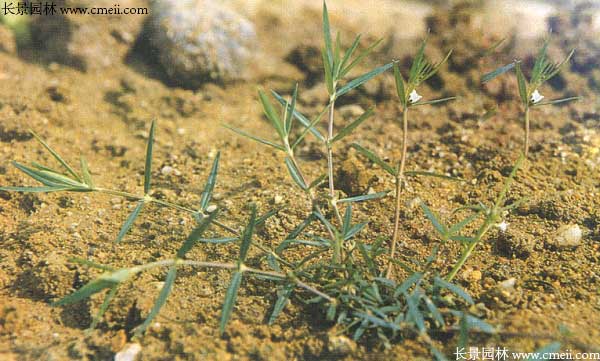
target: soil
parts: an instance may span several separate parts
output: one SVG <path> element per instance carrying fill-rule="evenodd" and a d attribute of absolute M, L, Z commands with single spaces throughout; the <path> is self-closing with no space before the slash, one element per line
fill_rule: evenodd
<path fill-rule="evenodd" d="M 35 185 L 10 165 L 10 161 L 53 163 L 26 130 L 34 129 L 72 163 L 85 155 L 97 185 L 141 193 L 147 132 L 151 119 L 158 119 L 153 176 L 154 196 L 192 207 L 197 204 L 214 155 L 221 151 L 221 164 L 215 199 L 224 222 L 238 229 L 247 218 L 247 204 L 254 201 L 262 212 L 275 207 L 275 196 L 282 196 L 284 208 L 258 231 L 266 245 L 276 245 L 311 209 L 304 196 L 292 186 L 280 153 L 241 138 L 221 126 L 222 122 L 266 138 L 274 137 L 257 104 L 256 88 L 270 88 L 289 93 L 293 81 L 300 80 L 302 110 L 312 117 L 321 109 L 325 92 L 311 47 L 318 43 L 317 32 L 311 41 L 268 42 L 278 25 L 265 19 L 257 24 L 264 54 L 272 54 L 268 70 L 258 68 L 253 80 L 219 85 L 208 84 L 195 91 L 168 86 L 142 49 L 100 71 L 85 72 L 68 65 L 41 61 L 33 49 L 20 49 L 18 53 L 0 51 L 0 185 Z M 561 56 L 576 42 L 585 46 L 572 66 L 542 90 L 547 99 L 582 94 L 584 101 L 533 110 L 530 159 L 510 191 L 510 200 L 528 196 L 528 201 L 506 217 L 507 235 L 494 229 L 456 278 L 477 302 L 474 312 L 503 331 L 504 335 L 474 337 L 471 346 L 501 346 L 517 351 L 532 351 L 551 340 L 521 335 L 552 335 L 560 339 L 560 326 L 571 331 L 569 350 L 597 352 L 600 344 L 600 216 L 599 188 L 600 144 L 597 58 L 585 40 L 559 31 L 551 53 Z M 172 256 L 194 224 L 191 217 L 165 208 L 145 209 L 122 244 L 114 245 L 114 238 L 134 204 L 125 200 L 97 194 L 21 194 L 0 192 L 0 360 L 110 359 L 130 341 L 132 329 L 143 320 L 159 291 L 165 272 L 145 272 L 123 287 L 96 331 L 84 332 L 103 297 L 62 308 L 50 307 L 50 302 L 68 294 L 99 273 L 67 261 L 74 256 L 123 268 Z M 444 219 L 454 221 L 451 210 L 462 205 L 493 201 L 522 147 L 521 111 L 516 96 L 516 81 L 509 75 L 481 87 L 478 75 L 511 60 L 512 43 L 490 58 L 476 56 L 497 40 L 470 29 L 460 10 L 431 18 L 430 54 L 436 58 L 446 49 L 455 47 L 454 60 L 421 91 L 425 99 L 457 94 L 461 99 L 446 105 L 411 109 L 408 169 L 430 170 L 462 177 L 468 182 L 458 183 L 416 177 L 402 196 L 401 259 L 424 259 L 439 240 L 416 204 L 422 199 Z M 186 270 L 177 279 L 173 293 L 141 343 L 143 360 L 277 360 L 310 359 L 419 360 L 432 358 L 419 340 L 406 340 L 387 349 L 370 342 L 357 343 L 340 355 L 330 348 L 336 333 L 319 312 L 291 301 L 274 327 L 264 321 L 276 297 L 272 283 L 246 280 L 224 337 L 218 335 L 219 312 L 230 275 L 225 271 Z M 376 115 L 336 149 L 337 182 L 346 194 L 395 189 L 391 178 L 346 146 L 353 140 L 391 160 L 399 159 L 401 138 L 399 105 L 395 98 L 391 74 L 386 74 L 344 99 L 335 116 L 340 127 L 356 109 L 342 107 L 355 103 L 364 109 L 376 103 Z M 355 218 L 371 222 L 362 236 L 366 243 L 392 232 L 393 196 L 357 206 Z M 322 146 L 310 137 L 298 154 L 309 179 L 322 175 L 325 165 Z M 188 258 L 202 260 L 235 260 L 237 246 L 195 246 Z M 553 245 L 556 230 L 567 224 L 580 225 L 584 235 L 580 246 L 563 249 Z M 435 267 L 446 274 L 459 255 L 459 245 L 446 245 Z M 389 46 L 371 57 L 364 69 L 395 57 Z M 457 342 L 454 336 L 443 342 L 450 356 Z M 514 289 L 501 289 L 501 283 L 514 277 Z M 305 27 L 318 27 L 318 12 Z M 166 174 L 160 170 L 167 165 L 179 171 Z M 526 70 L 531 68 L 531 55 L 525 58 Z M 465 29 L 472 35 L 464 42 Z"/>

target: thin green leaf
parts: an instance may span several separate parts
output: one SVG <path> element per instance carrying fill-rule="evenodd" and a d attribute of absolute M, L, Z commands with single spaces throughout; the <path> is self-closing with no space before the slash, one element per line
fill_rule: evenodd
<path fill-rule="evenodd" d="M 209 205 L 212 195 L 216 182 L 219 164 L 220 156 L 220 152 L 218 152 L 214 159 L 210 173 L 205 185 L 201 196 L 200 205 L 200 209 L 202 212 L 206 212 L 206 209 Z"/>
<path fill-rule="evenodd" d="M 448 232 L 446 228 L 437 217 L 429 208 L 424 202 L 421 202 L 420 205 L 426 216 L 430 221 L 436 230 L 440 235 L 443 239 L 447 236 Z"/>
<path fill-rule="evenodd" d="M 451 226 L 447 233 L 450 235 L 454 235 L 461 231 L 463 228 L 472 222 L 480 216 L 479 212 L 471 215 L 460 222 L 455 224 L 456 225 Z"/>
<path fill-rule="evenodd" d="M 482 52 L 481 53 L 480 57 L 485 57 L 491 55 L 495 50 L 499 48 L 501 44 L 503 44 L 506 40 L 506 38 L 503 38 L 493 44 Z"/>
<path fill-rule="evenodd" d="M 287 304 L 289 299 L 290 298 L 294 288 L 294 284 L 286 284 L 279 289 L 277 293 L 278 297 L 273 307 L 273 309 L 268 321 L 269 325 L 275 324 L 274 323 Z"/>
<path fill-rule="evenodd" d="M 106 288 L 110 288 L 116 286 L 118 283 L 107 279 L 99 278 L 88 283 L 76 291 L 51 304 L 54 306 L 61 306 L 70 304 L 78 302 L 87 298 L 94 294 L 99 292 Z"/>
<path fill-rule="evenodd" d="M 323 12 L 322 16 L 323 28 L 324 41 L 325 45 L 324 60 L 327 62 L 323 64 L 326 65 L 331 69 L 333 68 L 333 52 L 330 25 L 327 6 L 325 0 L 323 3 Z"/>
<path fill-rule="evenodd" d="M 554 105 L 567 102 L 574 101 L 578 101 L 583 99 L 582 97 L 578 96 L 574 97 L 570 97 L 561 99 L 546 101 L 548 102 L 542 102 L 533 104 L 535 107 L 547 105 Z"/>
<path fill-rule="evenodd" d="M 437 64 L 433 65 L 422 74 L 420 78 L 420 82 L 426 81 L 428 79 L 438 72 L 442 65 L 447 62 L 452 53 L 451 49 L 442 60 L 437 63 Z"/>
<path fill-rule="evenodd" d="M 408 83 L 414 86 L 418 85 L 418 76 L 424 60 L 424 50 L 427 44 L 428 38 L 426 37 L 423 41 L 414 59 L 409 72 L 409 78 Z"/>
<path fill-rule="evenodd" d="M 444 98 L 426 101 L 420 101 L 413 103 L 410 104 L 411 107 L 418 106 L 427 105 L 431 105 L 446 102 L 448 101 L 457 99 L 457 97 L 448 97 Z"/>
<path fill-rule="evenodd" d="M 399 99 L 403 107 L 406 106 L 406 97 L 405 82 L 400 71 L 399 66 L 397 62 L 394 62 L 394 74 L 396 87 L 396 91 Z"/>
<path fill-rule="evenodd" d="M 334 94 L 335 90 L 334 81 L 332 71 L 327 58 L 326 50 L 322 48 L 322 53 L 324 72 L 325 81 L 328 93 L 331 97 Z"/>
<path fill-rule="evenodd" d="M 293 230 L 288 235 L 284 241 L 276 248 L 275 252 L 279 255 L 286 249 L 290 242 L 292 240 L 296 239 L 306 228 L 315 218 L 315 216 L 312 212 L 308 217 Z"/>
<path fill-rule="evenodd" d="M 316 124 L 318 124 L 321 120 L 326 111 L 329 107 L 329 106 L 325 107 L 323 111 L 309 124 L 305 128 L 295 141 L 291 147 L 293 149 L 295 149 L 300 142 L 305 138 L 309 131 L 319 135 L 320 137 L 320 133 L 314 128 Z"/>
<path fill-rule="evenodd" d="M 377 273 L 377 268 L 375 264 L 373 259 L 367 250 L 365 246 L 361 241 L 357 239 L 356 244 L 360 253 L 368 267 L 372 275 L 376 275 Z"/>
<path fill-rule="evenodd" d="M 305 191 L 308 190 L 308 186 L 305 183 L 299 171 L 293 161 L 288 157 L 285 158 L 285 163 L 290 174 L 295 183 L 302 189 Z"/>
<path fill-rule="evenodd" d="M 505 181 L 505 183 L 497 199 L 496 200 L 495 205 L 498 209 L 503 205 L 508 191 L 513 181 L 525 158 L 524 154 L 521 153 L 514 166 L 511 172 Z"/>
<path fill-rule="evenodd" d="M 362 75 L 352 80 L 339 89 L 336 93 L 336 99 L 343 95 L 355 88 L 363 84 L 371 79 L 376 76 L 386 71 L 392 67 L 394 63 L 388 63 Z"/>
<path fill-rule="evenodd" d="M 265 145 L 270 146 L 282 151 L 285 151 L 285 148 L 281 145 L 275 143 L 252 135 L 243 131 L 225 124 L 223 124 L 224 127 L 235 132 L 236 133 L 242 136 L 250 139 Z"/>
<path fill-rule="evenodd" d="M 255 222 L 255 226 L 258 227 L 262 225 L 270 218 L 276 214 L 281 210 L 285 208 L 284 206 L 280 206 L 282 207 L 275 208 L 269 211 L 257 218 Z"/>
<path fill-rule="evenodd" d="M 337 234 L 338 232 L 336 228 L 320 213 L 320 212 L 316 211 L 312 213 L 320 220 L 323 225 L 329 229 L 332 233 Z"/>
<path fill-rule="evenodd" d="M 545 75 L 544 80 L 545 81 L 549 80 L 550 79 L 559 73 L 563 66 L 569 62 L 575 51 L 574 48 L 563 61 L 555 66 L 553 71 L 548 74 Z"/>
<path fill-rule="evenodd" d="M 519 62 L 517 62 L 516 65 L 516 70 L 518 85 L 519 94 L 523 103 L 525 105 L 529 103 L 527 87 L 527 82 L 522 72 L 521 67 Z"/>
<path fill-rule="evenodd" d="M 438 324 L 438 326 L 444 327 L 445 323 L 444 318 L 436 306 L 433 302 L 429 297 L 423 295 L 423 298 L 427 307 L 431 314 L 433 318 Z"/>
<path fill-rule="evenodd" d="M 344 234 L 343 238 L 344 240 L 348 240 L 352 238 L 357 234 L 365 228 L 368 223 L 369 222 L 362 222 L 364 223 L 360 223 L 353 226 L 345 233 Z"/>
<path fill-rule="evenodd" d="M 74 178 L 80 182 L 82 182 L 81 178 L 79 176 L 69 164 L 53 149 L 36 133 L 32 130 L 30 130 L 31 133 L 40 144 L 50 152 L 53 157 L 67 170 L 67 172 L 71 174 Z"/>
<path fill-rule="evenodd" d="M 286 105 L 285 108 L 285 114 L 286 116 L 284 122 L 286 129 L 286 134 L 290 134 L 292 128 L 294 116 L 293 116 L 296 106 L 298 90 L 298 83 L 296 83 L 292 96 L 292 101 L 290 105 Z"/>
<path fill-rule="evenodd" d="M 380 192 L 369 194 L 352 197 L 341 199 L 337 201 L 337 203 L 341 203 L 358 202 L 365 201 L 382 198 L 386 196 L 389 192 L 387 191 L 383 191 L 385 192 Z"/>
<path fill-rule="evenodd" d="M 69 262 L 75 263 L 102 270 L 112 272 L 116 270 L 117 269 L 111 266 L 100 264 L 89 260 L 73 257 L 75 258 L 69 258 Z"/>
<path fill-rule="evenodd" d="M 357 48 L 359 44 L 361 37 L 360 33 L 355 39 L 350 47 L 345 53 L 343 58 L 340 64 L 339 69 L 340 69 L 338 75 L 343 76 L 341 73 L 345 68 L 346 65 L 350 59 Z"/>
<path fill-rule="evenodd" d="M 373 111 L 374 109 L 375 108 L 371 107 L 361 115 L 361 116 L 344 128 L 337 134 L 335 136 L 331 141 L 331 143 L 334 143 L 342 139 L 348 135 L 352 133 L 352 131 L 358 127 L 363 122 L 373 115 Z"/>
<path fill-rule="evenodd" d="M 240 251 L 238 262 L 242 265 L 246 260 L 247 256 L 250 246 L 256 223 L 257 209 L 255 204 L 251 204 L 251 212 L 249 220 L 247 225 L 244 230 L 241 240 Z"/>
<path fill-rule="evenodd" d="M 392 176 L 396 176 L 397 172 L 395 168 L 394 168 L 386 162 L 379 158 L 376 154 L 369 150 L 356 143 L 354 143 L 350 146 L 373 162 L 381 167 Z M 406 175 L 409 172 L 405 172 Z"/>
<path fill-rule="evenodd" d="M 463 182 L 465 180 L 464 179 L 457 177 L 448 176 L 446 175 L 433 172 L 421 171 L 406 171 L 405 170 L 404 175 L 409 176 L 423 176 L 430 177 L 439 178 L 451 181 L 459 182 Z"/>
<path fill-rule="evenodd" d="M 179 249 L 177 253 L 177 258 L 184 258 L 185 256 L 192 248 L 197 242 L 201 241 L 200 238 L 208 228 L 213 221 L 216 217 L 218 212 L 211 212 L 208 217 L 202 218 L 198 224 L 190 234 Z M 211 243 L 218 243 L 216 242 L 208 242 Z"/>
<path fill-rule="evenodd" d="M 344 77 L 365 58 L 383 41 L 383 38 L 376 40 L 373 44 L 372 44 L 366 49 L 362 52 L 347 66 L 341 71 L 340 78 Z"/>
<path fill-rule="evenodd" d="M 418 307 L 419 300 L 418 295 L 413 293 L 411 296 L 405 294 L 405 298 L 407 302 L 408 308 L 408 315 L 414 322 L 420 334 L 426 334 L 426 330 L 424 318 Z"/>
<path fill-rule="evenodd" d="M 547 64 L 547 50 L 549 43 L 549 39 L 545 39 L 544 43 L 538 52 L 534 66 L 532 70 L 531 80 L 532 84 L 540 85 L 543 80 L 542 78 L 543 74 L 543 70 Z"/>
<path fill-rule="evenodd" d="M 239 238 L 237 237 L 222 237 L 220 238 L 209 238 L 211 239 L 201 238 L 196 241 L 202 243 L 219 244 L 223 244 L 230 243 L 237 240 Z"/>
<path fill-rule="evenodd" d="M 242 280 L 243 272 L 239 271 L 235 271 L 232 276 L 231 281 L 226 293 L 224 303 L 222 309 L 220 322 L 219 329 L 222 336 L 227 324 L 230 318 L 233 308 L 235 304 L 239 288 Z"/>
<path fill-rule="evenodd" d="M 115 243 L 120 243 L 124 237 L 128 232 L 141 211 L 144 205 L 144 201 L 140 201 L 133 211 L 128 217 L 123 225 L 116 238 Z"/>
<path fill-rule="evenodd" d="M 325 173 L 314 180 L 309 184 L 308 189 L 312 189 L 318 186 L 324 182 L 327 177 L 327 176 Z"/>
<path fill-rule="evenodd" d="M 342 224 L 342 233 L 345 234 L 347 233 L 351 226 L 352 220 L 352 205 L 353 204 L 349 203 L 346 208 Z"/>
<path fill-rule="evenodd" d="M 298 111 L 294 109 L 293 113 L 296 119 L 300 121 L 304 127 L 309 128 L 311 133 L 317 137 L 321 142 L 325 142 L 325 137 L 315 128 L 311 126 L 312 122 L 308 118 Z M 273 90 L 271 90 L 272 94 L 281 105 L 285 106 L 286 101 L 283 97 Z M 326 107 L 319 116 L 319 120 L 329 107 Z"/>
<path fill-rule="evenodd" d="M 65 184 L 62 179 L 57 179 L 56 177 L 52 177 L 48 176 L 48 173 L 41 173 L 44 171 L 40 171 L 30 168 L 15 161 L 11 163 L 18 169 L 32 178 L 45 185 L 49 187 L 72 187 L 72 182 Z"/>
<path fill-rule="evenodd" d="M 81 169 L 84 183 L 88 185 L 90 188 L 94 188 L 94 184 L 92 179 L 86 159 L 83 157 L 81 157 L 80 160 Z"/>
<path fill-rule="evenodd" d="M 473 305 L 474 303 L 473 299 L 471 297 L 467 292 L 457 285 L 449 282 L 439 277 L 435 277 L 434 280 L 434 284 L 442 288 L 446 289 L 465 300 L 468 304 Z"/>
<path fill-rule="evenodd" d="M 494 70 L 494 71 L 487 73 L 482 76 L 481 81 L 482 83 L 486 83 L 492 80 L 500 75 L 505 73 L 509 71 L 515 67 L 516 63 L 517 62 L 513 62 L 499 68 Z"/>
<path fill-rule="evenodd" d="M 275 129 L 283 143 L 286 138 L 286 135 L 284 127 L 279 117 L 273 107 L 273 106 L 267 96 L 264 92 L 259 90 L 259 96 L 263 109 L 265 115 Z"/>
<path fill-rule="evenodd" d="M 102 318 L 104 314 L 108 308 L 110 304 L 110 303 L 115 296 L 118 289 L 118 288 L 117 284 L 109 290 L 105 296 L 104 300 L 95 316 L 92 321 L 88 329 L 91 330 L 95 329 Z"/>
<path fill-rule="evenodd" d="M 151 186 L 151 177 L 152 167 L 153 147 L 155 131 L 155 127 L 156 121 L 153 120 L 150 128 L 147 146 L 146 155 L 145 165 L 144 180 L 144 194 L 149 194 Z"/>
<path fill-rule="evenodd" d="M 53 187 L 48 186 L 42 187 L 14 187 L 9 186 L 5 187 L 0 187 L 0 191 L 14 192 L 33 193 L 42 193 L 62 191 L 68 190 L 71 188 L 67 187 L 59 187 L 61 186 Z"/>
<path fill-rule="evenodd" d="M 176 278 L 177 272 L 177 266 L 171 266 L 168 272 L 162 288 L 153 306 L 148 315 L 142 324 L 135 329 L 135 334 L 140 337 L 145 331 L 160 311 L 165 304 L 170 294 Z"/>
<path fill-rule="evenodd" d="M 394 292 L 394 296 L 392 297 L 396 298 L 403 294 L 405 294 L 412 286 L 421 281 L 422 277 L 423 277 L 423 273 L 419 272 L 415 272 L 405 280 L 398 287 Z"/>

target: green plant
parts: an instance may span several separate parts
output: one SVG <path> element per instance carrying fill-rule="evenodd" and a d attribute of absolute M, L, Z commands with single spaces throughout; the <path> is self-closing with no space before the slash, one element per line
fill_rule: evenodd
<path fill-rule="evenodd" d="M 485 83 L 506 72 L 514 68 L 516 72 L 519 95 L 524 111 L 524 131 L 523 152 L 526 158 L 528 157 L 530 129 L 530 109 L 535 107 L 547 105 L 553 105 L 581 99 L 579 96 L 557 99 L 543 102 L 544 96 L 540 94 L 539 89 L 545 82 L 557 75 L 564 66 L 568 64 L 575 50 L 572 50 L 563 61 L 556 63 L 549 61 L 547 55 L 547 49 L 550 41 L 547 38 L 538 53 L 528 82 L 521 68 L 521 62 L 517 60 L 511 63 L 486 74 L 482 78 L 482 82 Z"/>

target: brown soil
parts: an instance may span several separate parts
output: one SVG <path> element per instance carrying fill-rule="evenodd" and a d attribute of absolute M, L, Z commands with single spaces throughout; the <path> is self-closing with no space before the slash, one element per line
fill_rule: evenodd
<path fill-rule="evenodd" d="M 32 128 L 75 164 L 80 154 L 86 157 L 98 185 L 141 193 L 146 135 L 150 119 L 158 119 L 153 178 L 155 195 L 190 207 L 198 203 L 202 186 L 217 150 L 223 153 L 215 200 L 223 210 L 221 218 L 236 228 L 247 218 L 247 202 L 255 202 L 263 212 L 273 207 L 274 196 L 283 196 L 285 208 L 258 233 L 266 243 L 276 245 L 309 210 L 309 203 L 291 184 L 280 154 L 237 136 L 219 125 L 223 122 L 269 139 L 272 135 L 256 100 L 256 87 L 287 89 L 296 78 L 308 73 L 317 88 L 308 90 L 301 84 L 302 109 L 313 117 L 321 105 L 323 84 L 307 62 L 302 72 L 287 64 L 284 75 L 267 74 L 252 81 L 219 86 L 207 85 L 196 92 L 173 88 L 143 73 L 152 66 L 136 59 L 104 69 L 101 73 L 80 71 L 68 66 L 30 61 L 28 57 L 0 52 L 0 185 L 34 185 L 10 165 L 10 160 L 52 162 L 26 130 Z M 578 93 L 586 100 L 560 107 L 546 107 L 533 111 L 532 147 L 529 164 L 517 177 L 510 198 L 529 197 L 528 202 L 508 216 L 509 235 L 493 231 L 469 261 L 457 279 L 479 304 L 474 311 L 507 333 L 557 335 L 560 324 L 572 331 L 571 350 L 591 351 L 600 344 L 600 215 L 598 198 L 600 151 L 598 100 L 593 81 L 599 71 L 596 66 L 570 70 L 543 90 L 548 99 Z M 52 308 L 49 303 L 73 291 L 98 274 L 94 271 L 67 262 L 70 257 L 79 257 L 117 266 L 129 266 L 172 256 L 194 223 L 187 215 L 159 208 L 145 210 L 121 246 L 112 242 L 133 204 L 99 194 L 55 194 L 27 195 L 1 192 L 0 201 L 0 360 L 110 359 L 131 337 L 130 331 L 144 319 L 165 276 L 162 272 L 145 273 L 122 287 L 99 328 L 89 335 L 84 332 L 102 297 L 63 308 Z M 427 98 L 457 93 L 461 100 L 442 106 L 416 108 L 411 112 L 409 169 L 432 170 L 464 177 L 466 184 L 416 178 L 402 197 L 401 258 L 425 258 L 438 239 L 414 201 L 418 196 L 448 220 L 450 210 L 460 205 L 492 201 L 520 150 L 522 133 L 514 80 L 509 76 L 481 88 L 477 83 L 478 75 L 510 58 L 479 60 L 468 57 L 494 41 L 475 34 L 467 45 L 454 33 L 442 36 L 433 26 L 432 55 L 437 56 L 444 48 L 457 47 L 453 62 L 422 93 Z M 182 271 L 170 299 L 141 343 L 143 360 L 185 359 L 230 360 L 341 359 L 326 348 L 332 332 L 321 314 L 292 301 L 274 327 L 265 325 L 265 317 L 274 301 L 273 284 L 251 280 L 243 286 L 225 337 L 218 337 L 217 323 L 224 292 L 230 277 L 226 271 Z M 377 103 L 376 116 L 335 150 L 339 181 L 346 193 L 394 189 L 390 178 L 345 146 L 353 140 L 391 159 L 399 159 L 400 115 L 389 73 L 343 101 L 365 107 Z M 356 218 L 371 221 L 363 236 L 367 243 L 392 231 L 393 196 L 356 207 Z M 387 350 L 361 343 L 345 359 L 410 360 L 430 358 L 427 348 L 410 339 Z M 505 346 L 512 350 L 531 351 L 549 341 L 528 337 L 477 337 L 472 346 Z M 578 224 L 584 231 L 583 243 L 572 250 L 551 247 L 554 232 L 564 224 Z M 299 154 L 310 178 L 322 174 L 325 164 L 321 146 L 311 138 Z M 233 246 L 198 246 L 189 254 L 192 259 L 233 260 L 238 249 Z M 459 246 L 448 245 L 436 265 L 444 274 L 458 257 Z M 497 287 L 502 281 L 515 277 L 515 291 L 502 293 Z M 387 49 L 371 59 L 371 64 L 394 57 Z M 180 171 L 181 175 L 163 175 L 160 171 L 166 164 Z M 498 103 L 498 114 L 483 121 L 483 114 Z M 299 49 L 294 55 L 300 62 L 311 51 Z M 337 123 L 344 124 L 344 108 L 339 108 Z M 444 350 L 451 354 L 456 341 L 451 339 Z"/>

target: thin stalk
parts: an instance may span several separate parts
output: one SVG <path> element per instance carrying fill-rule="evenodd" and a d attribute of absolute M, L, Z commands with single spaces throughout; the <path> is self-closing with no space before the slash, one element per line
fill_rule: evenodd
<path fill-rule="evenodd" d="M 468 259 L 475 248 L 480 242 L 483 237 L 491 227 L 494 223 L 494 217 L 488 216 L 485 221 L 480 228 L 476 236 L 463 253 L 451 271 L 446 277 L 446 279 L 449 283 L 453 279 Z"/>
<path fill-rule="evenodd" d="M 186 266 L 210 268 L 217 268 L 231 270 L 239 270 L 263 276 L 267 276 L 284 280 L 288 279 L 294 282 L 297 286 L 305 289 L 331 302 L 335 302 L 335 299 L 307 284 L 299 280 L 294 276 L 289 276 L 285 274 L 273 271 L 267 271 L 258 269 L 235 263 L 211 262 L 177 259 L 171 259 L 167 260 L 164 260 L 152 262 L 135 268 L 139 272 L 154 268 L 165 267 L 169 267 L 174 265 L 181 266 Z"/>
<path fill-rule="evenodd" d="M 329 108 L 328 131 L 328 136 L 326 144 L 327 148 L 328 175 L 329 181 L 329 187 L 330 195 L 332 202 L 333 210 L 340 225 L 343 221 L 335 200 L 335 190 L 333 174 L 333 147 L 332 140 L 334 137 L 334 119 L 335 97 L 335 92 L 330 98 Z"/>
<path fill-rule="evenodd" d="M 524 138 L 524 154 L 525 158 L 528 158 L 529 142 L 530 127 L 529 110 L 530 110 L 529 105 L 525 105 L 525 116 L 524 129 L 525 133 Z"/>
<path fill-rule="evenodd" d="M 390 258 L 386 274 L 386 278 L 390 278 L 393 270 L 393 260 L 395 256 L 396 249 L 399 230 L 400 214 L 400 194 L 402 190 L 404 181 L 404 173 L 406 160 L 408 137 L 408 107 L 403 107 L 403 135 L 401 159 L 398 168 L 398 172 L 396 175 L 395 199 L 394 226 L 392 236 L 392 242 L 390 254 Z"/>

